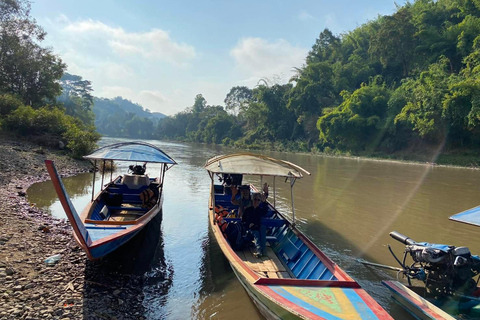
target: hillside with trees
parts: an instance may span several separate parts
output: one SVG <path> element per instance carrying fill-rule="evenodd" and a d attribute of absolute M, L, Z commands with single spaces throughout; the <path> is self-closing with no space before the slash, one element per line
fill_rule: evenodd
<path fill-rule="evenodd" d="M 66 66 L 58 56 L 53 53 L 52 49 L 46 48 L 41 45 L 46 36 L 45 32 L 30 15 L 30 2 L 25 0 L 12 0 L 10 1 L 0 1 L 0 127 L 3 134 L 10 135 L 36 141 L 41 144 L 58 147 L 63 144 L 74 156 L 79 157 L 91 151 L 100 137 L 93 124 L 93 115 L 90 109 L 92 103 L 90 84 L 74 79 L 63 76 Z"/>
<path fill-rule="evenodd" d="M 350 31 L 337 35 L 325 28 L 314 42 L 302 66 L 292 66 L 295 73 L 287 84 L 274 83 L 262 78 L 254 88 L 235 86 L 226 95 L 223 105 L 210 105 L 201 93 L 196 96 L 192 105 L 172 116 L 166 117 L 120 97 L 110 99 L 94 97 L 91 83 L 80 76 L 66 73 L 66 66 L 52 50 L 41 45 L 47 34 L 30 15 L 30 2 L 26 0 L 0 1 L 0 127 L 3 133 L 23 137 L 41 142 L 62 141 L 73 154 L 80 156 L 94 147 L 101 134 L 136 139 L 163 139 L 221 144 L 242 148 L 282 150 L 416 159 L 463 164 L 477 163 L 480 139 L 480 0 L 417 0 L 398 7 L 393 14 L 379 17 Z M 466 160 L 457 160 L 456 156 L 466 156 Z M 441 157 L 435 161 L 433 154 Z"/>
<path fill-rule="evenodd" d="M 156 137 L 161 138 L 224 144 L 240 147 L 306 151 L 319 151 L 329 153 L 407 157 L 443 150 L 444 154 L 478 154 L 480 138 L 480 81 L 480 0 L 418 0 L 398 7 L 395 13 L 368 22 L 349 32 L 337 36 L 327 29 L 320 33 L 302 66 L 296 66 L 294 75 L 288 84 L 276 84 L 261 80 L 255 88 L 235 87 L 225 96 L 225 107 L 208 105 L 202 95 L 197 95 L 193 106 L 173 116 L 162 119 L 156 129 Z"/>
<path fill-rule="evenodd" d="M 165 118 L 164 114 L 157 112 L 152 113 L 148 109 L 144 109 L 141 105 L 132 102 L 121 97 L 117 97 L 112 99 L 94 97 L 93 102 L 93 112 L 95 116 L 95 125 L 99 133 L 108 136 L 133 138 L 135 139 L 139 138 L 152 139 L 155 127 L 160 119 Z"/>

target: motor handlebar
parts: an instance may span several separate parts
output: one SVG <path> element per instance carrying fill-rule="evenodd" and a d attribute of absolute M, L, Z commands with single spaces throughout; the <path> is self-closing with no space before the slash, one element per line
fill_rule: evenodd
<path fill-rule="evenodd" d="M 395 231 L 393 231 L 388 234 L 392 237 L 392 238 L 406 245 L 412 245 L 417 243 L 417 242 L 410 238 Z"/>

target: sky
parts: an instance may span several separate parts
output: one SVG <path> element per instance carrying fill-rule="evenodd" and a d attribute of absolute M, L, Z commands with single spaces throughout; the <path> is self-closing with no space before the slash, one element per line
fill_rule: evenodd
<path fill-rule="evenodd" d="M 223 101 L 232 87 L 241 86 L 254 87 L 260 79 L 265 79 L 271 84 L 287 82 L 293 73 L 293 68 L 302 66 L 308 53 L 321 31 L 328 28 L 335 34 L 345 33 L 379 16 L 392 14 L 396 8 L 394 0 L 305 0 L 290 1 L 256 0 L 228 1 L 180 0 L 174 1 L 134 0 L 36 0 L 32 5 L 31 15 L 48 34 L 42 45 L 50 47 L 67 65 L 67 72 L 91 81 L 95 97 L 113 98 L 119 96 L 139 104 L 153 112 L 173 115 L 192 106 L 197 94 L 202 94 L 209 105 L 224 105 Z"/>

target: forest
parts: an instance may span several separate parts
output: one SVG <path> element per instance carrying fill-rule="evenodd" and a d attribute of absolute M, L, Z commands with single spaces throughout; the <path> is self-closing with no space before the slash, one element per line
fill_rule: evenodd
<path fill-rule="evenodd" d="M 50 49 L 39 46 L 46 34 L 29 15 L 29 2 L 25 0 L 0 1 L 0 120 L 1 130 L 19 135 L 54 135 L 66 140 L 67 147 L 79 154 L 92 147 L 102 134 L 134 138 L 173 140 L 220 144 L 241 148 L 279 150 L 404 158 L 421 158 L 428 154 L 478 156 L 480 137 L 480 0 L 419 0 L 398 6 L 393 14 L 378 17 L 348 32 L 336 35 L 327 29 L 321 31 L 301 66 L 291 66 L 295 72 L 288 83 L 277 83 L 261 78 L 254 88 L 235 86 L 227 93 L 223 105 L 210 105 L 200 92 L 191 105 L 173 116 L 156 115 L 134 103 L 119 97 L 113 99 L 97 98 L 92 95 L 91 83 L 79 76 L 66 73 L 66 65 Z M 53 120 L 63 125 L 51 126 Z"/>
<path fill-rule="evenodd" d="M 47 34 L 30 15 L 30 2 L 26 0 L 1 0 L 0 5 L 0 127 L 3 135 L 18 137 L 22 137 L 50 147 L 66 147 L 74 157 L 81 157 L 96 147 L 96 142 L 101 138 L 94 125 L 94 116 L 92 110 L 93 100 L 91 83 L 78 76 L 69 75 L 66 71 L 66 64 L 49 48 L 41 45 Z"/>
<path fill-rule="evenodd" d="M 347 33 L 336 35 L 327 29 L 322 31 L 309 52 L 304 65 L 295 68 L 295 74 L 286 85 L 261 80 L 255 88 L 235 87 L 225 96 L 225 107 L 209 106 L 201 95 L 197 95 L 193 106 L 173 116 L 161 120 L 155 133 L 156 138 L 218 143 L 244 148 L 255 148 L 357 155 L 390 155 L 416 157 L 429 150 L 451 154 L 478 154 L 480 138 L 480 0 L 419 0 L 398 7 L 395 13 L 372 20 Z"/>

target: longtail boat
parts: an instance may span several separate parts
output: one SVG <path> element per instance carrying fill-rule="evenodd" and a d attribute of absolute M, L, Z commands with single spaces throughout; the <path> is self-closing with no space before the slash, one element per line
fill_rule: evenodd
<path fill-rule="evenodd" d="M 389 234 L 396 240 L 406 245 L 403 259 L 398 259 L 388 245 L 390 251 L 402 268 L 398 268 L 371 263 L 366 263 L 374 266 L 397 270 L 397 279 L 401 276 L 408 281 L 405 285 L 398 281 L 381 281 L 390 291 L 394 300 L 418 319 L 426 320 L 431 319 L 443 320 L 450 319 L 478 319 L 480 315 L 480 290 L 477 286 L 480 272 L 480 257 L 471 254 L 467 247 L 458 247 L 450 245 L 435 244 L 424 242 L 417 242 L 412 239 L 395 231 Z M 465 217 L 472 213 L 468 212 L 455 215 L 450 219 L 467 223 Z M 412 260 L 411 264 L 407 263 L 408 256 Z M 475 211 L 480 211 L 477 207 Z"/>
<path fill-rule="evenodd" d="M 293 204 L 293 187 L 296 180 L 302 178 L 304 174 L 311 175 L 304 169 L 289 162 L 249 153 L 215 156 L 206 162 L 205 167 L 211 177 L 211 191 L 209 203 L 209 223 L 217 242 L 240 282 L 261 313 L 268 319 L 392 319 L 386 311 L 354 280 L 325 254 L 295 226 L 295 212 Z M 232 204 L 231 185 L 242 185 L 244 175 L 259 176 L 263 185 L 263 177 L 273 177 L 273 202 L 267 202 L 268 210 L 261 220 L 261 225 L 265 228 L 266 254 L 260 256 L 256 255 L 248 240 L 246 246 L 239 247 L 231 243 L 223 233 L 224 222 L 228 223 L 227 229 L 232 224 L 240 223 L 241 218 L 225 217 L 221 227 L 216 212 L 220 207 L 223 212 L 227 211 L 233 214 L 238 213 L 238 206 Z M 287 181 L 291 187 L 292 205 L 291 219 L 279 212 L 275 206 L 275 177 Z M 258 191 L 254 186 L 249 184 L 250 192 Z"/>
<path fill-rule="evenodd" d="M 80 246 L 86 253 L 89 259 L 95 259 L 100 258 L 114 251 L 131 239 L 139 232 L 155 217 L 161 213 L 163 198 L 163 187 L 165 172 L 176 163 L 173 159 L 156 146 L 142 142 L 124 142 L 103 147 L 84 157 L 93 162 L 95 169 L 99 160 L 103 165 L 100 191 L 95 195 L 95 188 L 92 186 L 92 198 L 80 215 L 76 211 L 58 174 L 53 161 L 47 159 L 45 163 L 53 184 L 67 217 L 73 228 L 73 236 Z M 113 179 L 110 173 L 110 181 L 104 185 L 105 169 L 107 161 L 113 166 L 113 161 L 123 161 L 136 163 L 129 166 L 129 172 Z M 160 164 L 159 175 L 151 179 L 145 172 L 147 163 L 155 163 Z M 93 179 L 93 186 L 96 180 L 94 172 Z"/>

